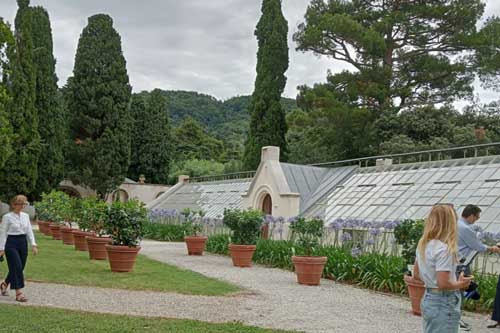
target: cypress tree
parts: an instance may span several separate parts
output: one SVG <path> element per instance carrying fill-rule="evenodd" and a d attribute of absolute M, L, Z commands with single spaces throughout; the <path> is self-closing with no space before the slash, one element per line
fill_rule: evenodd
<path fill-rule="evenodd" d="M 38 131 L 38 119 L 35 107 L 35 82 L 36 77 L 33 62 L 33 46 L 31 26 L 31 11 L 29 7 L 29 0 L 18 0 L 18 9 L 15 20 L 15 48 L 11 48 L 8 54 L 10 71 L 9 86 L 10 94 L 13 99 L 8 108 L 8 116 L 13 129 L 12 143 L 13 153 L 0 171 L 0 191 L 2 199 L 7 200 L 13 196 L 21 193 L 30 195 L 34 190 L 37 179 L 37 167 L 40 150 L 40 139 Z"/>
<path fill-rule="evenodd" d="M 71 169 L 69 175 L 72 181 L 77 184 L 83 184 L 95 190 L 103 198 L 121 184 L 126 176 L 130 161 L 130 132 L 131 120 L 129 106 L 131 91 L 126 66 L 126 62 L 122 52 L 120 35 L 113 27 L 112 17 L 104 14 L 99 14 L 90 17 L 80 37 L 76 54 L 73 75 L 68 84 L 68 107 L 70 114 L 70 151 Z"/>
<path fill-rule="evenodd" d="M 38 113 L 39 123 L 39 131 L 42 143 L 40 157 L 38 163 L 38 179 L 35 194 L 38 198 L 44 192 L 48 192 L 52 189 L 57 187 L 63 177 L 64 168 L 63 147 L 66 124 L 61 104 L 58 97 L 57 77 L 55 71 L 55 60 L 53 54 L 53 48 L 52 33 L 49 16 L 46 10 L 42 7 L 31 8 L 32 14 L 32 31 L 34 50 L 34 63 L 36 71 L 36 96 L 35 105 Z"/>
<path fill-rule="evenodd" d="M 137 94 L 133 96 L 131 106 L 131 111 L 134 122 L 134 128 L 132 138 L 132 155 L 131 164 L 129 170 L 129 176 L 133 179 L 138 179 L 142 173 L 148 182 L 153 183 L 167 183 L 171 156 L 171 149 L 170 130 L 166 100 L 162 91 L 156 88 L 147 96 Z"/>
<path fill-rule="evenodd" d="M 281 159 L 286 161 L 288 151 L 285 137 L 287 129 L 284 110 L 279 102 L 286 83 L 286 78 L 284 74 L 288 68 L 288 49 L 287 40 L 288 26 L 281 10 L 281 0 L 263 0 L 262 7 L 262 15 L 256 27 L 255 35 L 258 41 L 257 66 L 257 73 L 254 90 L 249 108 L 251 115 L 249 135 L 245 146 L 244 163 L 247 169 L 256 169 L 260 162 L 261 147 L 269 145 L 279 146 L 281 151 Z"/>
<path fill-rule="evenodd" d="M 0 170 L 2 169 L 5 163 L 12 153 L 12 147 L 11 143 L 12 137 L 12 130 L 7 111 L 8 103 L 12 100 L 7 90 L 8 78 L 9 69 L 8 68 L 7 53 L 8 49 L 13 47 L 14 43 L 14 39 L 9 26 L 0 17 L 0 94 Z"/>

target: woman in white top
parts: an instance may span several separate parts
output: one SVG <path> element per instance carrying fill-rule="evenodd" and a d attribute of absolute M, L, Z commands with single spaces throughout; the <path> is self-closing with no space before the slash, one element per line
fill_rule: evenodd
<path fill-rule="evenodd" d="M 464 277 L 462 272 L 457 281 L 456 275 L 457 257 L 457 219 L 455 211 L 451 205 L 434 205 L 425 224 L 423 235 L 418 244 L 416 256 L 415 276 L 423 280 L 426 288 L 425 294 L 421 302 L 424 333 L 435 332 L 444 333 L 453 332 L 458 332 L 460 316 L 461 294 L 459 289 L 466 289 L 470 283 L 472 277 Z"/>
<path fill-rule="evenodd" d="M 2 295 L 8 295 L 7 290 L 8 285 L 10 284 L 10 289 L 15 289 L 16 293 L 16 301 L 22 302 L 26 302 L 27 298 L 23 294 L 22 290 L 24 287 L 24 278 L 23 271 L 26 263 L 28 252 L 27 241 L 31 244 L 33 255 L 36 255 L 38 251 L 28 214 L 21 211 L 27 204 L 27 198 L 22 195 L 17 195 L 10 201 L 11 211 L 3 216 L 0 226 L 0 256 L 6 255 L 9 272 L 4 282 L 0 283 L 0 290 Z"/>

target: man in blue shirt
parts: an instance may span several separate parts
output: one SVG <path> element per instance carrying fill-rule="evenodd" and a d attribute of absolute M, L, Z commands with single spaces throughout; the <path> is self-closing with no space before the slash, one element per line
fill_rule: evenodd
<path fill-rule="evenodd" d="M 458 252 L 459 260 L 468 257 L 475 252 L 483 252 L 500 253 L 500 248 L 496 246 L 488 246 L 480 241 L 477 236 L 477 233 L 472 229 L 472 225 L 480 218 L 481 209 L 477 206 L 473 205 L 467 205 L 464 209 L 461 216 L 458 220 Z M 470 330 L 470 326 L 461 320 L 459 327 L 465 330 Z"/>

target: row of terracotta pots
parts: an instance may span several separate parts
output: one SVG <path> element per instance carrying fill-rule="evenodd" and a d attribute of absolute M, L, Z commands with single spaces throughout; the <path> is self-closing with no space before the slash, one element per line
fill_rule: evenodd
<path fill-rule="evenodd" d="M 43 221 L 38 221 L 39 228 L 40 232 L 57 240 L 62 240 L 64 245 L 74 245 L 76 251 L 88 251 L 90 260 L 104 260 L 108 259 L 110 263 L 111 272 L 132 272 L 140 247 L 131 248 L 126 246 L 117 246 L 111 245 L 111 238 L 107 237 L 96 237 L 95 233 L 83 231 L 65 226 Z"/>
<path fill-rule="evenodd" d="M 324 267 L 328 257 L 293 256 L 292 257 L 292 261 L 294 264 L 298 283 L 306 285 L 319 285 Z M 251 267 L 253 255 L 256 250 L 256 245 L 243 245 L 229 244 L 229 249 L 232 260 L 234 266 L 241 267 Z M 184 239 L 187 246 L 188 254 L 191 255 L 202 255 L 205 248 L 207 237 L 203 236 L 186 236 Z"/>

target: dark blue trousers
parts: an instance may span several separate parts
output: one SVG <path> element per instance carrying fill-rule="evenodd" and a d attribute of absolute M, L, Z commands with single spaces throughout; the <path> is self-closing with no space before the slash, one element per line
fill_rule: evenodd
<path fill-rule="evenodd" d="M 5 247 L 5 254 L 9 270 L 7 277 L 5 280 L 8 285 L 10 282 L 10 289 L 19 289 L 24 288 L 24 276 L 23 272 L 26 262 L 28 253 L 27 240 L 26 235 L 8 235 Z"/>

